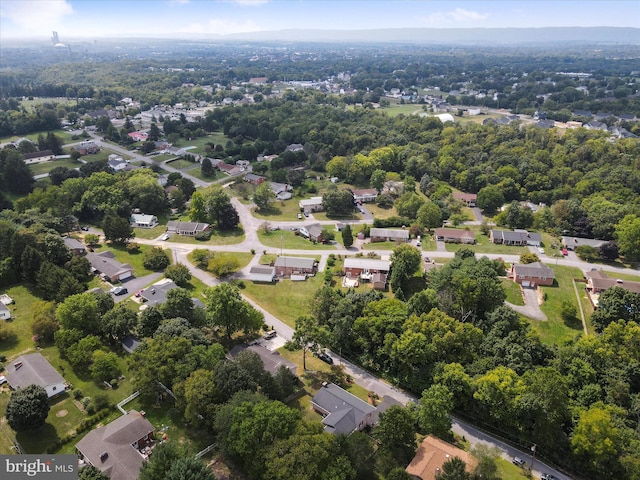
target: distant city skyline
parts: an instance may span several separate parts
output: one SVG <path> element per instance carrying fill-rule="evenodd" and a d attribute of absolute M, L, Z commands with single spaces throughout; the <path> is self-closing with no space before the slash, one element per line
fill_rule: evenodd
<path fill-rule="evenodd" d="M 220 35 L 293 29 L 310 30 L 364 30 L 388 28 L 435 28 L 576 27 L 640 27 L 640 2 L 635 0 L 591 1 L 511 0 L 496 1 L 336 0 L 158 0 L 154 1 L 128 0 L 93 1 L 89 0 L 3 0 L 0 4 L 0 38 L 41 38 L 45 41 L 50 39 L 52 31 L 57 31 L 61 39 L 139 36 L 172 36 L 186 38 L 212 34 Z"/>

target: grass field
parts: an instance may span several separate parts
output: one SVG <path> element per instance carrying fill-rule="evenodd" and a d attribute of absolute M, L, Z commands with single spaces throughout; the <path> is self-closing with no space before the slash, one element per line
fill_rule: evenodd
<path fill-rule="evenodd" d="M 298 203 L 298 200 L 294 199 L 283 201 L 276 201 L 271 204 L 268 209 L 264 209 L 253 211 L 253 215 L 257 218 L 263 219 L 267 221 L 292 221 L 297 220 L 297 215 L 300 211 Z"/>
<path fill-rule="evenodd" d="M 455 252 L 463 248 L 468 248 L 477 253 L 499 254 L 510 255 L 521 255 L 525 253 L 529 253 L 529 249 L 526 247 L 514 246 L 498 244 L 493 244 L 488 236 L 483 235 L 471 228 L 475 235 L 477 244 L 473 245 L 450 243 L 446 243 L 446 250 L 450 252 Z"/>
<path fill-rule="evenodd" d="M 177 169 L 182 169 L 190 167 L 192 167 L 198 164 L 194 164 L 194 162 L 192 162 L 182 159 L 179 159 L 168 162 L 167 161 L 167 165 Z"/>
<path fill-rule="evenodd" d="M 579 320 L 568 325 L 561 317 L 561 306 L 564 301 L 569 301 L 578 309 L 578 300 L 576 297 L 573 285 L 573 278 L 582 278 L 582 272 L 577 268 L 552 265 L 548 265 L 555 272 L 555 281 L 553 286 L 542 286 L 541 289 L 546 298 L 541 307 L 542 311 L 547 315 L 548 321 L 544 322 L 532 321 L 535 330 L 537 330 L 541 338 L 545 343 L 552 344 L 561 344 L 563 341 L 571 339 L 583 332 L 582 322 Z"/>
<path fill-rule="evenodd" d="M 501 278 L 501 282 L 505 290 L 506 294 L 506 300 L 512 304 L 521 306 L 524 305 L 521 288 L 517 283 L 509 279 L 505 278 Z"/>
<path fill-rule="evenodd" d="M 184 172 L 185 173 L 198 179 L 207 182 L 213 182 L 227 175 L 215 169 L 215 174 L 212 176 L 206 176 L 202 174 L 201 168 L 195 168 Z"/>
<path fill-rule="evenodd" d="M 144 258 L 144 252 L 152 248 L 150 245 L 140 245 L 139 250 L 135 253 L 130 253 L 125 246 L 113 244 L 109 244 L 107 245 L 103 244 L 93 250 L 99 252 L 109 250 L 113 252 L 117 260 L 122 263 L 128 263 L 133 267 L 135 276 L 140 277 L 153 273 L 153 271 L 146 269 L 143 264 Z M 169 258 L 173 258 L 169 250 Z"/>
<path fill-rule="evenodd" d="M 237 228 L 232 231 L 220 231 L 216 229 L 212 229 L 212 235 L 210 239 L 205 241 L 203 240 L 198 240 L 193 237 L 182 235 L 172 235 L 167 242 L 183 243 L 197 245 L 233 245 L 241 243 L 245 238 L 243 230 L 241 228 Z"/>
<path fill-rule="evenodd" d="M 397 216 L 398 215 L 395 207 L 387 208 L 383 208 L 379 206 L 374 203 L 366 203 L 366 208 L 375 218 L 384 219 L 389 218 L 393 216 Z"/>
<path fill-rule="evenodd" d="M 45 138 L 49 131 L 43 131 L 41 132 L 37 132 L 20 136 L 14 135 L 0 138 L 0 143 L 12 142 L 21 138 L 25 138 L 37 144 L 38 135 L 42 134 Z M 50 132 L 53 133 L 61 139 L 63 144 L 71 143 L 75 141 L 72 138 L 73 135 L 61 129 Z"/>
<path fill-rule="evenodd" d="M 318 289 L 322 286 L 323 278 L 323 274 L 316 274 L 316 276 L 308 278 L 306 281 L 298 282 L 293 282 L 287 279 L 282 280 L 274 284 L 259 284 L 249 281 L 245 281 L 245 287 L 242 291 L 243 294 L 255 301 L 266 310 L 293 328 L 298 317 L 309 313 L 309 304 Z"/>
<path fill-rule="evenodd" d="M 262 244 L 268 247 L 280 249 L 326 250 L 335 250 L 335 246 L 333 245 L 314 244 L 300 235 L 296 235 L 292 230 L 281 230 L 264 232 L 261 228 L 258 232 L 259 239 Z"/>
<path fill-rule="evenodd" d="M 30 164 L 29 167 L 34 176 L 43 174 L 48 173 L 52 170 L 57 167 L 65 167 L 69 169 L 75 169 L 79 168 L 83 164 L 70 158 L 68 159 L 61 159 L 55 160 L 34 164 Z"/>

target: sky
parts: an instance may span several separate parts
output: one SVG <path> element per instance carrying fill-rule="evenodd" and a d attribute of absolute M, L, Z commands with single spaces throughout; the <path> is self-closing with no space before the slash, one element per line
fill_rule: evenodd
<path fill-rule="evenodd" d="M 386 28 L 459 28 L 594 26 L 640 27 L 640 0 L 499 0 L 495 1 L 415 0 L 123 0 L 0 0 L 0 38 L 36 38 L 49 39 L 53 30 L 58 31 L 61 42 L 66 38 L 89 38 L 135 36 L 152 36 L 172 34 L 185 38 L 199 34 L 225 34 L 292 29 L 354 30 Z"/>

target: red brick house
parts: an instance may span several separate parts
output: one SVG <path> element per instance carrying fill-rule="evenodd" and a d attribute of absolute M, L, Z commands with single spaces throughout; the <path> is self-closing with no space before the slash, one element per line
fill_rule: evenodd
<path fill-rule="evenodd" d="M 455 200 L 460 200 L 466 203 L 468 207 L 475 207 L 476 205 L 477 199 L 477 195 L 475 194 L 458 192 L 454 192 L 452 195 Z"/>
<path fill-rule="evenodd" d="M 475 236 L 472 231 L 468 230 L 452 229 L 444 228 L 434 229 L 434 236 L 437 241 L 443 241 L 449 243 L 456 243 L 475 244 L 476 241 Z"/>
<path fill-rule="evenodd" d="M 553 285 L 554 279 L 554 271 L 550 268 L 539 262 L 535 262 L 528 264 L 518 264 L 512 265 L 511 272 L 514 281 L 524 287 L 529 287 L 534 288 L 539 285 L 548 286 Z"/>

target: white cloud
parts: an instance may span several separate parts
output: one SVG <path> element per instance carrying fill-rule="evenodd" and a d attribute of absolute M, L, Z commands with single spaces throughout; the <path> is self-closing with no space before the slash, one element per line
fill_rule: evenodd
<path fill-rule="evenodd" d="M 34 32 L 42 32 L 58 28 L 65 17 L 74 13 L 72 6 L 65 0 L 49 0 L 45 1 L 31 0 L 23 0 L 19 1 L 9 0 L 3 0 L 0 4 L 0 16 L 8 20 L 23 31 Z"/>
<path fill-rule="evenodd" d="M 222 35 L 237 33 L 253 32 L 262 30 L 254 22 L 249 20 L 241 23 L 222 19 L 211 19 L 205 23 L 196 23 L 188 25 L 184 32 L 195 33 L 217 34 Z"/>
<path fill-rule="evenodd" d="M 181 5 L 185 5 L 190 3 L 190 0 L 169 0 L 169 4 L 172 6 Z"/>
<path fill-rule="evenodd" d="M 445 12 L 439 11 L 433 12 L 426 16 L 422 17 L 423 23 L 433 26 L 455 26 L 460 24 L 464 24 L 464 26 L 481 22 L 489 18 L 489 14 L 482 14 L 478 12 L 467 10 L 461 8 L 457 8 L 454 10 Z"/>
<path fill-rule="evenodd" d="M 258 6 L 264 4 L 269 3 L 270 0 L 228 0 L 229 2 L 237 4 L 243 6 Z"/>

